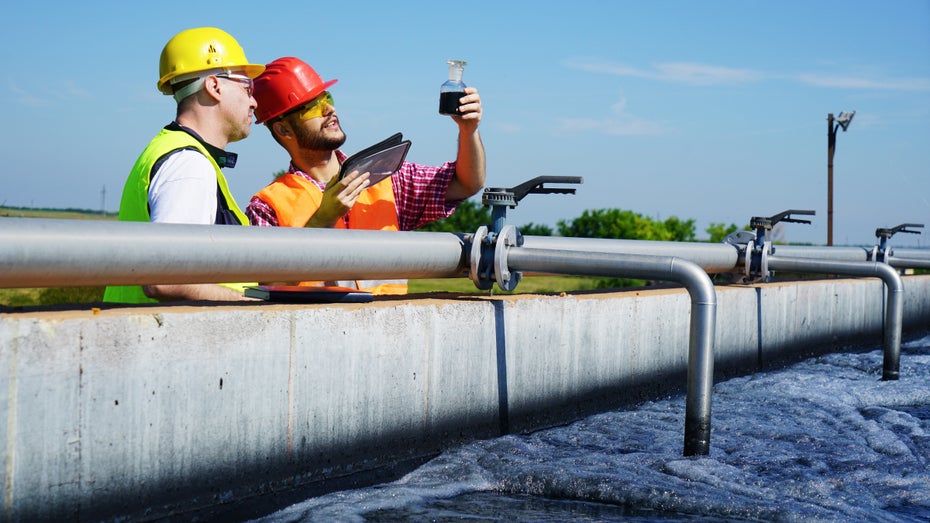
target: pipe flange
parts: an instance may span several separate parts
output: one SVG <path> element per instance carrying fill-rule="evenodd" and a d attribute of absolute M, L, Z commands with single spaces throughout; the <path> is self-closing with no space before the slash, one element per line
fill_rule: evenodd
<path fill-rule="evenodd" d="M 472 237 L 472 243 L 470 253 L 470 262 L 469 277 L 475 284 L 478 289 L 485 290 L 491 289 L 493 284 L 487 272 L 487 264 L 482 264 L 482 254 L 485 243 L 488 237 L 488 226 L 480 226 Z"/>
<path fill-rule="evenodd" d="M 768 256 L 770 253 L 772 248 L 767 240 L 763 245 L 761 255 L 760 274 L 759 276 L 763 282 L 768 283 L 771 279 L 771 275 L 768 264 Z"/>
<path fill-rule="evenodd" d="M 763 240 L 761 246 L 757 248 L 755 239 L 747 244 L 744 254 L 744 275 L 745 283 L 764 282 L 770 281 L 771 277 L 768 265 L 768 258 L 771 247 L 767 240 Z"/>
<path fill-rule="evenodd" d="M 494 258 L 495 278 L 500 289 L 504 291 L 510 291 L 514 290 L 522 278 L 522 272 L 510 272 L 507 265 L 507 254 L 510 248 L 522 245 L 522 237 L 514 225 L 505 225 L 498 235 L 495 248 Z"/>
<path fill-rule="evenodd" d="M 889 248 L 884 249 L 877 246 L 873 247 L 872 254 L 872 261 L 883 263 L 890 264 L 890 259 L 894 254 L 893 250 Z"/>
<path fill-rule="evenodd" d="M 743 283 L 750 283 L 753 281 L 752 270 L 752 258 L 755 242 L 754 240 L 750 240 L 746 245 L 743 254 L 743 262 L 744 268 Z"/>

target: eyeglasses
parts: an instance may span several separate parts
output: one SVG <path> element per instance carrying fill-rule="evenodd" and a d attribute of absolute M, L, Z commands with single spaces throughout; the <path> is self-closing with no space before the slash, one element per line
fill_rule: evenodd
<path fill-rule="evenodd" d="M 254 83 L 252 79 L 244 75 L 228 73 L 222 73 L 214 76 L 225 79 L 233 81 L 241 84 L 245 86 L 246 93 L 250 97 L 252 96 Z"/>
<path fill-rule="evenodd" d="M 334 103 L 333 98 L 330 92 L 324 91 L 323 93 L 312 100 L 295 111 L 301 120 L 307 120 L 323 116 L 326 106 L 334 107 Z"/>

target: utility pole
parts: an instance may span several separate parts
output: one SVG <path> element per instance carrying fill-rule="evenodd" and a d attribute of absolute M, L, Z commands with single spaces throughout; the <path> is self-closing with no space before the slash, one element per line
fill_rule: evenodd
<path fill-rule="evenodd" d="M 833 159 L 835 150 L 837 129 L 841 128 L 845 133 L 855 114 L 855 110 L 850 113 L 846 112 L 841 112 L 838 117 L 834 119 L 834 115 L 830 112 L 827 117 L 828 125 L 828 195 L 827 220 L 827 246 L 833 246 Z"/>

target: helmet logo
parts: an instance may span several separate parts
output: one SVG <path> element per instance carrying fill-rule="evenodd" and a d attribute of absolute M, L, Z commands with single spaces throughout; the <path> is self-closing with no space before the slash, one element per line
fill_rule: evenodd
<path fill-rule="evenodd" d="M 206 62 L 209 64 L 218 64 L 222 62 L 221 58 L 214 43 L 210 43 L 207 50 L 208 57 Z"/>

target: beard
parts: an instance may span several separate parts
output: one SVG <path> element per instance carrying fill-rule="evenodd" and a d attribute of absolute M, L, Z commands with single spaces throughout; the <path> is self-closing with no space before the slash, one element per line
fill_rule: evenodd
<path fill-rule="evenodd" d="M 295 136 L 299 146 L 303 149 L 318 151 L 332 151 L 337 149 L 345 143 L 346 139 L 345 133 L 340 129 L 340 136 L 327 136 L 318 131 L 310 131 L 304 126 L 298 125 L 294 126 Z"/>

